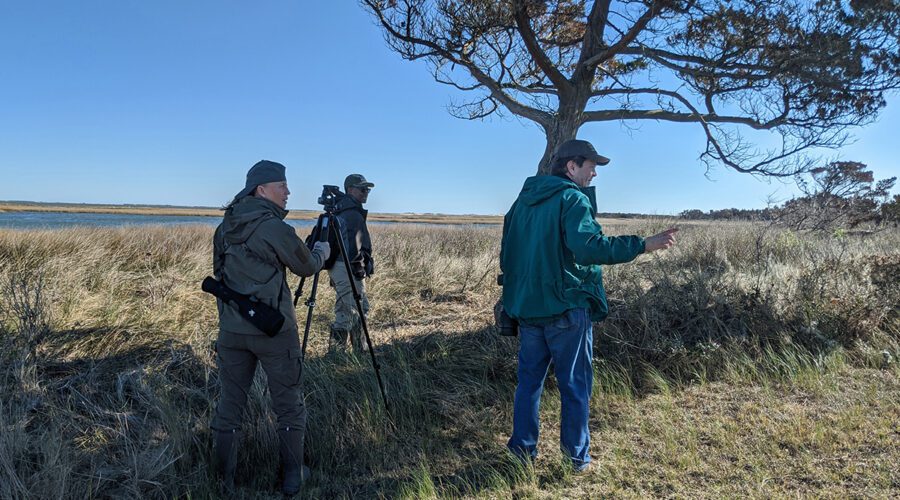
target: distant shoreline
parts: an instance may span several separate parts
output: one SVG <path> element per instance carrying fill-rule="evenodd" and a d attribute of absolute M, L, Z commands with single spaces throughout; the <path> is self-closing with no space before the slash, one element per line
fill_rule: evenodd
<path fill-rule="evenodd" d="M 136 205 L 74 204 L 61 203 L 11 202 L 0 201 L 0 212 L 39 212 L 113 214 L 128 215 L 163 216 L 190 216 L 221 217 L 223 213 L 221 209 L 206 207 L 191 207 Z M 368 221 L 406 223 L 451 224 L 502 224 L 504 218 L 499 215 L 455 215 L 433 214 L 393 214 L 369 213 Z M 291 210 L 286 218 L 292 220 L 315 220 L 321 212 L 308 210 Z"/>

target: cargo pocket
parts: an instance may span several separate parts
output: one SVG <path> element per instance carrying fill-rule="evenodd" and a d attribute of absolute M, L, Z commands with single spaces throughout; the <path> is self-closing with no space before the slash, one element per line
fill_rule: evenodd
<path fill-rule="evenodd" d="M 289 352 L 289 365 L 293 371 L 291 377 L 295 386 L 299 385 L 302 368 L 302 352 L 300 348 L 291 348 Z"/>

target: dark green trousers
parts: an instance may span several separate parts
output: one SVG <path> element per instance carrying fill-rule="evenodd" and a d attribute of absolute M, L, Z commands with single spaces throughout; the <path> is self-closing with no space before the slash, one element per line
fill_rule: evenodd
<path fill-rule="evenodd" d="M 301 353 L 298 332 L 282 332 L 271 338 L 264 335 L 245 335 L 220 331 L 216 345 L 218 370 L 220 382 L 220 395 L 212 425 L 214 430 L 227 431 L 241 428 L 242 416 L 257 365 L 261 365 L 267 376 L 269 390 L 279 429 L 290 428 L 305 431 L 306 411 L 300 383 Z"/>

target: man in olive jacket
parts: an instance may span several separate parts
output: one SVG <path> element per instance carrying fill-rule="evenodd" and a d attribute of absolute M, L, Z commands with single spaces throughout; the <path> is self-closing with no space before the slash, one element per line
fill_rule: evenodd
<path fill-rule="evenodd" d="M 341 223 L 342 233 L 341 235 L 350 264 L 350 272 L 349 276 L 340 255 L 329 269 L 330 283 L 335 289 L 336 298 L 334 310 L 335 320 L 331 327 L 331 346 L 345 347 L 348 337 L 355 352 L 362 352 L 365 347 L 362 336 L 361 322 L 353 294 L 350 280 L 353 279 L 361 298 L 360 302 L 365 316 L 368 312 L 369 306 L 364 279 L 374 274 L 374 263 L 371 240 L 366 222 L 368 212 L 363 207 L 374 184 L 370 182 L 361 174 L 350 174 L 344 181 L 344 194 L 336 203 L 335 212 Z"/>
<path fill-rule="evenodd" d="M 266 373 L 273 407 L 276 414 L 283 473 L 283 491 L 287 494 L 295 494 L 308 471 L 302 463 L 306 412 L 300 387 L 301 353 L 296 317 L 287 280 L 286 269 L 299 276 L 311 276 L 321 269 L 330 252 L 328 243 L 318 241 L 311 252 L 290 225 L 284 223 L 288 190 L 284 165 L 264 160 L 255 164 L 248 172 L 245 187 L 226 208 L 223 221 L 215 230 L 213 264 L 216 278 L 232 289 L 276 308 L 285 318 L 284 326 L 274 337 L 268 337 L 240 315 L 236 309 L 218 299 L 219 332 L 216 348 L 221 391 L 212 426 L 214 432 L 217 469 L 227 490 L 233 486 L 237 450 L 241 434 L 242 414 L 257 365 L 261 364 Z"/>
<path fill-rule="evenodd" d="M 572 140 L 562 143 L 555 154 L 551 175 L 529 177 L 504 220 L 500 264 L 503 275 L 503 307 L 508 314 L 519 322 L 520 343 L 517 386 L 514 403 L 513 431 L 507 447 L 524 461 L 536 458 L 539 427 L 538 411 L 543 385 L 552 360 L 561 397 L 560 445 L 576 472 L 585 470 L 590 463 L 588 418 L 592 381 L 592 321 L 602 321 L 609 313 L 600 266 L 629 262 L 640 254 L 673 246 L 675 228 L 645 239 L 638 236 L 605 236 L 596 218 L 596 200 L 593 188 L 589 186 L 596 173 L 596 165 L 606 165 L 610 160 L 598 154 L 588 141 Z"/>

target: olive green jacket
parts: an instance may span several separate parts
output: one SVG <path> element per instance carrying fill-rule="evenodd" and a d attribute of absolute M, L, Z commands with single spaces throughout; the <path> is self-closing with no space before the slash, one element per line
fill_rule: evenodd
<path fill-rule="evenodd" d="M 324 260 L 320 254 L 311 252 L 297 235 L 295 229 L 283 221 L 288 212 L 268 200 L 248 195 L 227 208 L 222 222 L 215 231 L 213 264 L 215 276 L 232 289 L 240 293 L 251 296 L 279 310 L 285 316 L 285 322 L 280 334 L 286 331 L 297 331 L 297 322 L 292 299 L 292 294 L 286 279 L 286 268 L 298 276 L 311 276 L 321 269 Z M 252 335 L 263 335 L 263 333 L 241 317 L 235 309 L 218 300 L 220 330 L 232 333 Z"/>

